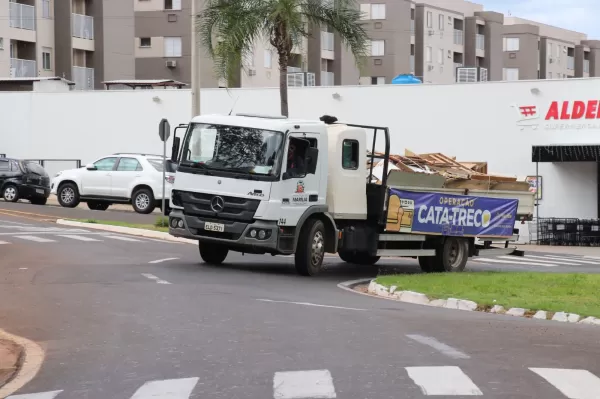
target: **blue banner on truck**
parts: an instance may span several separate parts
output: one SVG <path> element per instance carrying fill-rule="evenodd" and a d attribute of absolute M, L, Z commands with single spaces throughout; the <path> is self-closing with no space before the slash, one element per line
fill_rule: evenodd
<path fill-rule="evenodd" d="M 392 232 L 430 234 L 435 235 L 493 237 L 512 237 L 518 205 L 518 199 L 509 199 L 454 195 L 440 193 L 418 192 L 390 189 L 390 194 L 386 230 Z"/>

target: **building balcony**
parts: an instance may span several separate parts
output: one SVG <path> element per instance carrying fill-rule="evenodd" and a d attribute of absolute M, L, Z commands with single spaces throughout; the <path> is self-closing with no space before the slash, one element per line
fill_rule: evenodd
<path fill-rule="evenodd" d="M 480 34 L 476 34 L 476 49 L 484 51 L 485 49 L 485 36 Z"/>
<path fill-rule="evenodd" d="M 334 60 L 334 34 L 330 32 L 321 31 L 321 58 Z"/>
<path fill-rule="evenodd" d="M 570 70 L 574 70 L 575 68 L 575 58 L 570 56 L 567 56 L 567 69 Z"/>
<path fill-rule="evenodd" d="M 463 66 L 463 64 L 459 63 L 454 63 L 453 66 L 454 64 L 454 69 L 453 73 L 455 77 L 456 76 L 457 70 L 457 68 L 459 68 Z"/>
<path fill-rule="evenodd" d="M 9 23 L 10 27 L 35 31 L 36 27 L 35 7 L 29 5 L 12 2 L 9 2 Z"/>
<path fill-rule="evenodd" d="M 38 74 L 37 71 L 36 61 L 23 59 L 11 58 L 10 61 L 10 77 L 15 78 L 20 78 L 24 77 L 29 78 L 37 77 Z"/>
<path fill-rule="evenodd" d="M 287 72 L 287 79 L 288 87 L 298 87 L 311 86 L 315 86 L 315 74 L 306 72 Z"/>
<path fill-rule="evenodd" d="M 585 73 L 589 73 L 590 69 L 590 61 L 588 60 L 584 60 L 583 63 L 583 72 Z"/>
<path fill-rule="evenodd" d="M 75 90 L 94 90 L 94 69 L 92 68 L 72 66 L 72 80 L 75 84 Z"/>
<path fill-rule="evenodd" d="M 78 14 L 72 14 L 72 37 L 90 40 L 94 40 L 94 18 L 90 16 Z"/>
<path fill-rule="evenodd" d="M 455 29 L 454 32 L 454 44 L 457 45 L 464 45 L 464 32 L 461 30 Z"/>
<path fill-rule="evenodd" d="M 321 71 L 321 86 L 333 86 L 335 85 L 334 80 L 334 74 L 333 72 Z"/>

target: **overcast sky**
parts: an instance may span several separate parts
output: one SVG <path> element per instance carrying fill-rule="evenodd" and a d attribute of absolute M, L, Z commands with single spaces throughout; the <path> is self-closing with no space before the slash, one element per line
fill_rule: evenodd
<path fill-rule="evenodd" d="M 514 16 L 538 21 L 544 23 L 588 34 L 588 39 L 600 39 L 600 24 L 598 24 L 598 17 L 600 14 L 600 0 L 471 0 L 472 2 L 483 4 L 486 10 L 501 12 L 505 14 L 511 13 Z"/>

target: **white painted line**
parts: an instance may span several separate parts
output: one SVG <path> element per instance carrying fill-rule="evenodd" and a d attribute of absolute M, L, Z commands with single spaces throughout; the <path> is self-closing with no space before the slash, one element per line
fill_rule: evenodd
<path fill-rule="evenodd" d="M 525 255 L 525 257 L 534 262 L 547 263 L 561 265 L 579 266 L 582 264 L 578 263 L 574 263 L 576 262 L 572 260 L 566 261 L 564 261 L 560 259 L 549 258 L 541 256 L 529 255 Z"/>
<path fill-rule="evenodd" d="M 305 302 L 280 301 L 267 299 L 255 299 L 258 301 L 265 302 L 280 303 L 293 304 L 307 306 L 319 307 L 328 308 L 340 309 L 347 310 L 366 311 L 367 309 L 356 308 L 326 305 L 317 304 Z"/>
<path fill-rule="evenodd" d="M 2 245 L 11 244 L 9 242 L 1 241 L 0 240 L 0 245 Z"/>
<path fill-rule="evenodd" d="M 164 258 L 166 259 L 161 259 L 148 262 L 150 264 L 156 264 L 172 260 L 176 260 L 181 258 Z"/>
<path fill-rule="evenodd" d="M 502 260 L 503 259 L 481 258 L 476 258 L 472 260 L 478 262 L 486 262 L 507 264 L 518 265 L 530 265 L 534 266 L 555 267 L 559 265 L 552 264 L 531 262 L 530 262 Z"/>
<path fill-rule="evenodd" d="M 587 260 L 578 259 L 570 258 L 565 258 L 553 255 L 547 255 L 546 257 L 551 259 L 552 260 L 556 259 L 557 260 L 573 261 L 575 262 L 594 265 L 599 265 L 600 263 L 600 262 L 591 261 Z"/>
<path fill-rule="evenodd" d="M 62 390 L 58 390 L 56 391 L 52 391 L 37 393 L 29 394 L 13 395 L 6 398 L 7 399 L 54 399 L 59 393 L 63 392 Z"/>
<path fill-rule="evenodd" d="M 188 399 L 190 396 L 198 381 L 197 377 L 192 378 L 172 379 L 168 380 L 154 381 L 147 382 L 137 390 L 131 398 L 132 399 Z"/>
<path fill-rule="evenodd" d="M 19 236 L 14 236 L 16 237 L 25 240 L 37 242 L 42 243 L 54 242 L 56 241 L 52 240 L 35 236 L 27 235 L 17 235 Z"/>
<path fill-rule="evenodd" d="M 1 223 L 6 223 L 19 225 L 24 226 L 33 226 L 30 224 L 24 223 L 11 221 L 5 220 L 0 220 Z M 7 228 L 9 228 L 8 225 Z M 1 226 L 4 227 L 6 226 Z"/>
<path fill-rule="evenodd" d="M 58 235 L 58 236 L 75 240 L 83 241 L 88 242 L 97 242 L 102 241 L 96 239 L 84 236 L 78 235 Z"/>
<path fill-rule="evenodd" d="M 170 282 L 163 280 L 152 274 L 142 273 L 143 276 L 147 278 L 155 281 L 159 284 L 171 284 Z"/>
<path fill-rule="evenodd" d="M 449 396 L 453 395 L 466 396 L 479 396 L 484 395 L 467 375 L 463 373 L 459 367 L 451 366 L 443 366 L 439 367 L 406 367 L 409 376 L 420 388 L 424 395 L 430 396 L 433 395 L 445 395 Z"/>
<path fill-rule="evenodd" d="M 570 399 L 596 399 L 600 398 L 600 378 L 599 378 L 587 370 L 573 369 L 534 368 L 529 369 L 539 375 Z"/>
<path fill-rule="evenodd" d="M 471 357 L 466 354 L 431 337 L 424 336 L 416 334 L 408 334 L 407 337 L 416 341 L 424 345 L 430 346 L 445 355 L 455 359 L 468 359 Z"/>
<path fill-rule="evenodd" d="M 104 237 L 117 240 L 132 242 L 138 242 L 142 240 L 135 239 L 128 237 L 112 235 L 105 235 Z"/>
<path fill-rule="evenodd" d="M 305 371 L 276 372 L 273 381 L 274 399 L 298 399 L 321 398 L 336 398 L 336 394 L 331 374 L 328 370 L 309 370 Z"/>
<path fill-rule="evenodd" d="M 593 259 L 600 260 L 600 257 L 592 256 L 584 256 L 585 259 Z"/>
<path fill-rule="evenodd" d="M 26 270 L 29 268 L 23 267 L 21 268 L 18 269 L 20 270 Z"/>

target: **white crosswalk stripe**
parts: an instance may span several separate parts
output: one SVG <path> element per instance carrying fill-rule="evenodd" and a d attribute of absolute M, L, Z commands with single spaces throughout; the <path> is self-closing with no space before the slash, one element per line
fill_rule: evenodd
<path fill-rule="evenodd" d="M 0 245 L 2 245 L 11 244 L 9 242 L 1 241 L 0 240 Z"/>
<path fill-rule="evenodd" d="M 34 242 L 43 243 L 55 242 L 55 240 L 53 240 L 36 236 L 28 235 L 17 235 L 19 236 L 14 236 L 16 237 L 23 240 L 34 241 Z"/>
<path fill-rule="evenodd" d="M 475 258 L 472 260 L 476 262 L 489 263 L 497 263 L 506 264 L 519 265 L 538 266 L 553 267 L 558 265 L 549 264 L 545 263 L 522 261 L 514 260 L 507 260 L 491 258 Z"/>
<path fill-rule="evenodd" d="M 483 385 L 483 390 L 458 366 L 416 366 L 404 368 L 409 378 L 398 384 L 398 391 L 408 388 L 419 389 L 424 396 L 488 396 L 497 386 L 490 386 L 489 393 Z M 314 370 L 278 371 L 273 374 L 272 399 L 326 399 L 337 398 L 333 375 L 328 369 L 316 369 Z M 600 378 L 587 370 L 577 369 L 533 368 L 523 368 L 521 373 L 531 373 L 531 379 L 527 379 L 528 386 L 541 387 L 545 384 L 549 384 L 560 394 L 569 399 L 600 399 Z M 182 378 L 148 381 L 125 393 L 119 394 L 118 398 L 141 399 L 189 399 L 198 383 L 199 377 Z M 67 390 L 55 390 L 36 393 L 15 394 L 5 399 L 61 399 Z M 372 392 L 370 397 L 377 398 L 377 392 Z M 266 391 L 262 397 L 269 398 Z M 135 392 L 129 397 L 130 392 Z"/>
<path fill-rule="evenodd" d="M 524 257 L 515 256 L 479 257 L 472 258 L 471 261 L 489 264 L 500 264 L 520 266 L 559 267 L 559 266 L 568 267 L 577 267 L 600 266 L 600 259 L 594 259 L 590 257 L 571 255 L 566 255 L 556 256 L 558 255 L 529 253 L 526 252 Z"/>
<path fill-rule="evenodd" d="M 89 237 L 90 236 L 76 235 L 59 235 L 57 236 L 62 237 L 80 241 L 89 242 L 93 242 L 102 241 Z"/>
<path fill-rule="evenodd" d="M 133 242 L 138 242 L 141 240 L 128 237 L 123 236 L 111 235 L 106 235 L 102 237 L 111 239 L 124 241 Z"/>

